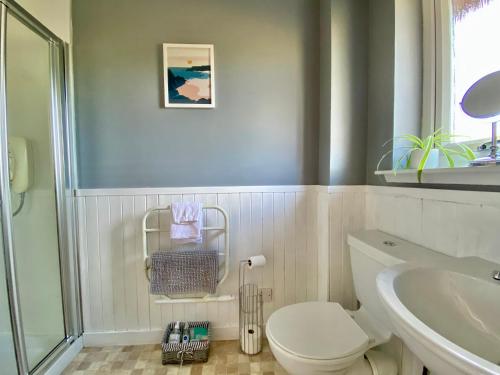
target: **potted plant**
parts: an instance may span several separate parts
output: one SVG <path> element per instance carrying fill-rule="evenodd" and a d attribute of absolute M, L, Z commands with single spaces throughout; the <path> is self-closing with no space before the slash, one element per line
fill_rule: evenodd
<path fill-rule="evenodd" d="M 447 145 L 450 141 L 458 136 L 445 133 L 442 132 L 442 129 L 438 129 L 430 135 L 424 138 L 409 134 L 391 139 L 384 143 L 382 148 L 399 140 L 407 142 L 403 146 L 393 147 L 382 156 L 377 165 L 377 171 L 385 158 L 390 155 L 396 150 L 400 150 L 404 151 L 393 167 L 394 174 L 399 169 L 416 169 L 418 182 L 421 183 L 421 177 L 424 168 L 436 168 L 439 164 L 439 154 L 441 153 L 447 161 L 450 168 L 455 167 L 455 157 L 463 158 L 467 160 L 474 160 L 475 156 L 473 151 L 467 145 L 458 143 L 452 147 Z"/>

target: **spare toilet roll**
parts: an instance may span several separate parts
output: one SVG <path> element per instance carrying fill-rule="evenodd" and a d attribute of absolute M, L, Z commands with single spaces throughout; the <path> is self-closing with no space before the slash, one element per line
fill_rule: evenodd
<path fill-rule="evenodd" d="M 240 341 L 241 349 L 244 353 L 251 355 L 259 353 L 261 351 L 261 347 L 262 339 L 261 341 L 262 332 L 261 328 L 255 324 L 246 324 L 241 330 L 241 337 Z"/>
<path fill-rule="evenodd" d="M 264 255 L 259 255 L 255 256 L 252 256 L 248 258 L 248 268 L 252 269 L 252 268 L 256 267 L 260 267 L 265 265 L 266 263 L 266 259 Z"/>

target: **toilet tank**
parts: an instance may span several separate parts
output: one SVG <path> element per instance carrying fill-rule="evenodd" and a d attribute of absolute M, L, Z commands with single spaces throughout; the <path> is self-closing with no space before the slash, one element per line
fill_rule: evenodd
<path fill-rule="evenodd" d="M 354 287 L 356 296 L 362 307 L 375 322 L 381 328 L 385 331 L 390 331 L 390 325 L 387 314 L 380 301 L 377 290 L 376 279 L 378 273 L 388 267 L 405 262 L 399 246 L 398 239 L 380 231 L 364 231 L 349 235 L 348 239 L 353 277 Z"/>

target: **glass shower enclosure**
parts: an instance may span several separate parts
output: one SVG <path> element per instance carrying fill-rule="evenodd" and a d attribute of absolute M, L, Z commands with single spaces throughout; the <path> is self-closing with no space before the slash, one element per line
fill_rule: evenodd
<path fill-rule="evenodd" d="M 77 271 L 74 232 L 72 149 L 72 132 L 70 126 L 66 85 L 66 45 L 13 1 L 0 0 L 0 188 L 1 210 L 0 299 L 0 373 L 7 375 L 43 374 L 58 357 L 74 342 L 81 332 Z"/>

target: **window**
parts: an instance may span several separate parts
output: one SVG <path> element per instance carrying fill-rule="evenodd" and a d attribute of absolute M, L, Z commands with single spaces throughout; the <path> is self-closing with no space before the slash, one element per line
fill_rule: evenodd
<path fill-rule="evenodd" d="M 491 128 L 488 121 L 469 118 L 461 109 L 460 102 L 467 89 L 477 80 L 488 73 L 500 70 L 500 49 L 497 36 L 500 35 L 500 0 L 423 0 L 424 22 L 424 89 L 422 134 L 426 135 L 439 128 L 447 132 L 462 136 L 458 141 L 466 142 L 476 146 L 491 138 Z"/>

